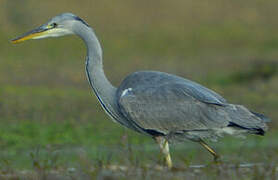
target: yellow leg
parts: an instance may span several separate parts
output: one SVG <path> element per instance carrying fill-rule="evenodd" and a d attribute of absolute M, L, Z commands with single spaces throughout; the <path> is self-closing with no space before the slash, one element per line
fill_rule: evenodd
<path fill-rule="evenodd" d="M 219 162 L 219 160 L 220 156 L 210 147 L 209 148 L 208 144 L 206 144 L 202 139 L 199 143 L 206 149 L 214 156 L 214 160 L 215 162 Z"/>
<path fill-rule="evenodd" d="M 168 142 L 165 138 L 161 137 L 155 137 L 156 142 L 159 144 L 161 152 L 165 158 L 166 165 L 171 169 L 173 165 L 172 164 L 171 158 L 169 150 L 169 146 Z"/>

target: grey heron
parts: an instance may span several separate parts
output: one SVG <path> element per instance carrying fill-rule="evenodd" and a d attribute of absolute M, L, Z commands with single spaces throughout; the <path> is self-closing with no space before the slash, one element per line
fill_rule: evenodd
<path fill-rule="evenodd" d="M 228 103 L 224 98 L 215 92 L 197 83 L 175 75 L 156 71 L 145 71 L 135 72 L 126 77 L 122 82 L 118 88 L 114 87 L 106 77 L 103 69 L 102 54 L 102 49 L 98 39 L 95 34 L 93 29 L 83 20 L 77 16 L 71 13 L 64 13 L 52 18 L 45 24 L 12 40 L 13 43 L 18 43 L 30 39 L 38 39 L 50 37 L 55 37 L 74 34 L 80 37 L 86 45 L 87 50 L 86 63 L 86 72 L 89 83 L 98 100 L 106 113 L 111 117 L 113 121 L 133 130 L 151 137 L 155 139 L 159 145 L 165 159 L 166 164 L 169 168 L 173 167 L 170 155 L 168 142 L 183 141 L 187 139 L 199 143 L 213 155 L 216 161 L 219 156 L 212 148 L 205 143 L 205 140 L 215 140 L 225 134 L 235 135 L 252 134 L 263 135 L 267 129 L 266 123 L 270 120 L 262 114 L 253 112 L 241 105 L 233 104 Z"/>

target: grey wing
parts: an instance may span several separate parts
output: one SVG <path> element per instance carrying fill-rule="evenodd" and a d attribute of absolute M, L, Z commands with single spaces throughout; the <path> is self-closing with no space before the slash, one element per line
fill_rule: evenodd
<path fill-rule="evenodd" d="M 153 131 L 161 133 L 166 135 L 175 132 L 201 131 L 221 129 L 225 127 L 232 126 L 243 128 L 256 130 L 262 128 L 264 131 L 265 125 L 261 119 L 244 107 L 237 105 L 227 104 L 224 98 L 212 91 L 194 82 L 164 73 L 156 72 L 137 72 L 127 77 L 118 89 L 117 94 L 117 99 L 120 111 L 130 121 L 140 127 L 144 130 L 149 132 Z"/>
<path fill-rule="evenodd" d="M 225 101 L 222 97 L 200 85 L 184 79 L 164 73 L 156 72 L 140 72 L 132 75 L 125 80 L 119 88 L 117 93 L 119 106 L 121 111 L 127 119 L 136 123 L 140 127 L 147 130 L 154 130 L 164 134 L 181 131 L 194 130 L 203 130 L 211 128 L 227 126 L 228 121 L 222 118 L 225 116 L 225 112 L 217 111 L 218 116 L 214 117 L 216 112 L 217 106 L 225 106 Z"/>

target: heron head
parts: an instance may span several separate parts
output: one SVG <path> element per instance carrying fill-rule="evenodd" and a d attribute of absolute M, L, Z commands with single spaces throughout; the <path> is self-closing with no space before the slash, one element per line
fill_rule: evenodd
<path fill-rule="evenodd" d="M 12 43 L 17 43 L 22 42 L 29 39 L 40 39 L 50 37 L 56 37 L 63 36 L 71 34 L 74 34 L 74 28 L 73 28 L 76 23 L 82 23 L 88 26 L 88 24 L 82 20 L 82 19 L 75 15 L 71 13 L 64 13 L 54 17 L 44 24 L 14 39 L 12 39 Z"/>

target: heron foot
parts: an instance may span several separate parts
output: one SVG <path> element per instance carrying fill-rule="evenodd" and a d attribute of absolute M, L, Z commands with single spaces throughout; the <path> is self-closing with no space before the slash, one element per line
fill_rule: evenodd
<path fill-rule="evenodd" d="M 214 164 L 218 164 L 218 165 L 222 163 L 219 155 L 207 144 L 202 140 L 201 139 L 199 143 L 213 155 L 214 159 Z"/>
<path fill-rule="evenodd" d="M 221 157 L 217 154 L 215 154 L 214 157 L 214 162 L 213 160 L 214 164 L 218 165 L 222 164 Z"/>

